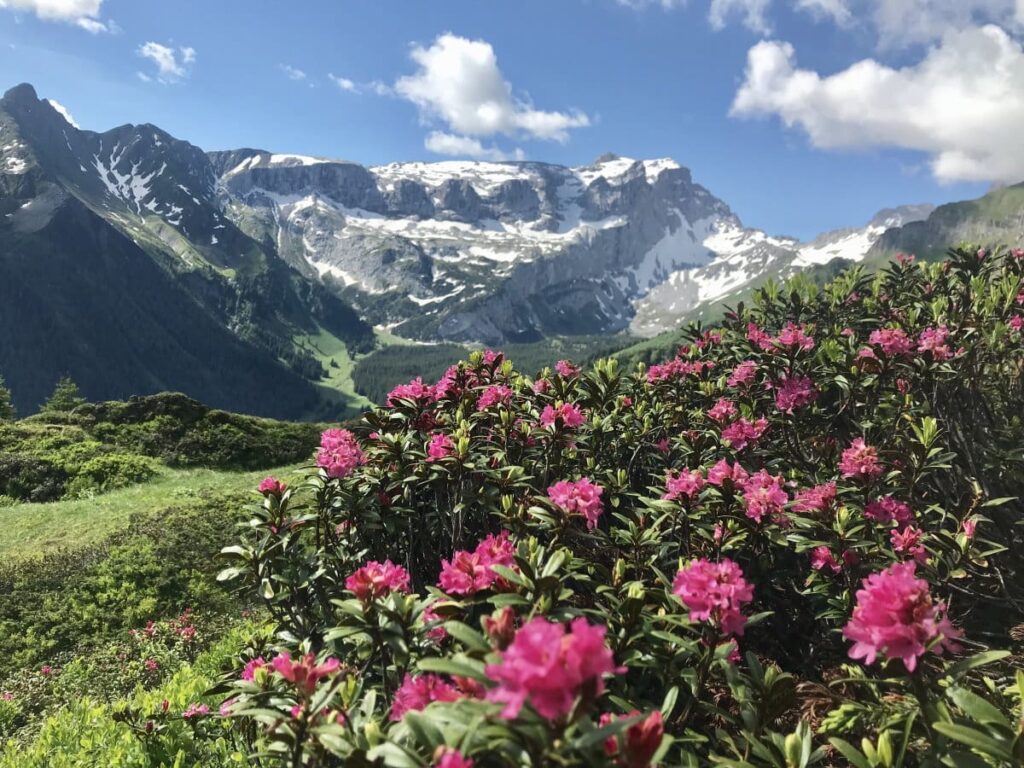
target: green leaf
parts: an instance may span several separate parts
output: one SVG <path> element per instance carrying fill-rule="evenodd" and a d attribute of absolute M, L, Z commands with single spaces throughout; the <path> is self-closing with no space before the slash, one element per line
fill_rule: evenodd
<path fill-rule="evenodd" d="M 954 723 L 942 722 L 935 722 L 932 727 L 940 733 L 952 739 L 979 751 L 988 756 L 1008 762 L 1012 761 L 1012 755 L 1008 746 L 986 734 L 972 728 Z"/>
<path fill-rule="evenodd" d="M 479 681 L 486 680 L 483 663 L 472 660 L 463 656 L 450 659 L 446 658 L 434 657 L 421 659 L 417 665 L 420 671 L 467 677 Z"/>
<path fill-rule="evenodd" d="M 458 640 L 471 649 L 485 652 L 490 651 L 490 645 L 481 634 L 462 622 L 454 621 L 448 621 L 441 626 L 453 637 Z"/>
<path fill-rule="evenodd" d="M 1008 651 L 1000 650 L 993 650 L 979 653 L 955 663 L 946 670 L 945 674 L 955 679 L 961 676 L 967 672 L 976 668 L 987 665 L 1006 658 L 1012 654 Z"/>
<path fill-rule="evenodd" d="M 863 754 L 852 745 L 840 738 L 833 737 L 828 740 L 855 768 L 872 768 L 871 764 Z"/>

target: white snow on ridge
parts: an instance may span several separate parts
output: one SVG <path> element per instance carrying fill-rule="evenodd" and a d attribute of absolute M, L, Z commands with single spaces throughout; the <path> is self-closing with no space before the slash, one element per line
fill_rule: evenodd
<path fill-rule="evenodd" d="M 334 162 L 327 159 L 309 156 L 290 154 L 273 154 L 269 156 L 269 165 L 276 165 L 299 166 L 307 166 Z"/>
<path fill-rule="evenodd" d="M 837 239 L 827 239 L 822 243 L 814 242 L 804 245 L 799 248 L 797 257 L 793 263 L 795 267 L 805 267 L 827 263 L 837 258 L 842 258 L 857 262 L 862 260 L 875 242 L 888 229 L 883 226 L 870 226 L 862 229 L 852 231 L 844 236 Z"/>

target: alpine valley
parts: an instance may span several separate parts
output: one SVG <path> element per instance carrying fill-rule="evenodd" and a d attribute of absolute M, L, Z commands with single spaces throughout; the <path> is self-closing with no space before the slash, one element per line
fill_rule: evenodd
<path fill-rule="evenodd" d="M 939 207 L 916 205 L 883 211 L 862 227 L 829 232 L 808 243 L 744 227 L 728 205 L 692 179 L 690 171 L 670 159 L 634 160 L 607 154 L 588 166 L 572 168 L 538 162 L 408 162 L 367 168 L 356 163 L 249 149 L 206 152 L 151 125 L 126 125 L 101 133 L 78 129 L 27 84 L 8 90 L 0 104 L 0 365 L 22 414 L 34 411 L 61 375 L 70 375 L 92 401 L 175 389 L 217 407 L 275 417 L 325 417 L 361 405 L 350 378 L 353 365 L 382 344 L 448 343 L 500 345 L 579 336 L 622 334 L 622 345 L 667 331 L 742 297 L 759 284 L 810 270 L 834 271 L 857 261 L 875 265 L 899 249 L 930 258 L 955 241 L 1010 242 L 1024 236 L 1024 185 L 996 190 L 980 200 Z"/>

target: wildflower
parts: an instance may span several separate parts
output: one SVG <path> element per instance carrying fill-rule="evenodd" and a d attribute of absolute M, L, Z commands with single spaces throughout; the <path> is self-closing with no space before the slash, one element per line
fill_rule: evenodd
<path fill-rule="evenodd" d="M 493 581 L 494 577 L 489 567 L 482 563 L 479 555 L 465 551 L 457 551 L 450 560 L 442 560 L 442 568 L 439 578 L 439 588 L 450 594 L 469 595 L 488 588 Z"/>
<path fill-rule="evenodd" d="M 223 718 L 227 718 L 231 716 L 233 706 L 237 701 L 237 697 L 230 697 L 221 703 L 218 710 L 219 715 Z"/>
<path fill-rule="evenodd" d="M 48 665 L 43 665 L 40 669 L 40 674 L 47 677 L 53 675 L 55 671 L 52 666 Z"/>
<path fill-rule="evenodd" d="M 452 748 L 447 747 L 443 747 L 438 750 L 434 764 L 435 768 L 473 768 L 474 764 L 473 760 L 464 756 L 458 751 Z"/>
<path fill-rule="evenodd" d="M 667 437 L 662 437 L 656 444 L 657 449 L 662 453 L 665 454 L 669 453 L 670 449 L 670 445 L 669 441 Z"/>
<path fill-rule="evenodd" d="M 436 390 L 434 386 L 424 384 L 421 377 L 418 377 L 408 383 L 399 385 L 393 388 L 386 398 L 386 404 L 393 407 L 400 404 L 402 400 L 412 401 L 417 404 L 422 405 L 434 401 L 436 397 Z"/>
<path fill-rule="evenodd" d="M 487 388 L 480 397 L 477 403 L 477 411 L 484 411 L 496 404 L 502 404 L 507 405 L 512 396 L 512 391 L 507 386 L 501 385 L 494 385 Z"/>
<path fill-rule="evenodd" d="M 953 627 L 946 616 L 944 604 L 934 602 L 927 582 L 916 577 L 916 565 L 913 561 L 894 565 L 884 571 L 870 575 L 863 582 L 863 588 L 856 593 L 857 603 L 850 621 L 843 629 L 843 636 L 855 643 L 848 653 L 852 659 L 863 658 L 866 664 L 873 664 L 880 654 L 888 659 L 901 659 L 908 672 L 914 672 L 918 659 L 930 649 L 940 654 L 946 650 L 954 652 L 960 649 L 952 642 L 961 637 L 961 632 Z"/>
<path fill-rule="evenodd" d="M 709 484 L 728 490 L 742 488 L 748 479 L 749 475 L 738 462 L 731 466 L 727 460 L 721 459 L 708 471 L 707 480 Z"/>
<path fill-rule="evenodd" d="M 516 568 L 515 559 L 515 546 L 511 539 L 508 531 L 502 531 L 497 535 L 490 534 L 477 545 L 475 552 L 487 566 L 498 565 L 514 569 Z"/>
<path fill-rule="evenodd" d="M 488 349 L 483 352 L 482 360 L 485 366 L 493 367 L 501 364 L 504 360 L 504 352 Z"/>
<path fill-rule="evenodd" d="M 913 347 L 913 343 L 902 329 L 896 328 L 885 328 L 873 331 L 869 337 L 869 343 L 879 348 L 887 357 L 905 357 L 911 354 Z"/>
<path fill-rule="evenodd" d="M 556 408 L 550 405 L 545 406 L 540 417 L 540 422 L 543 427 L 553 427 L 559 419 L 565 428 L 573 429 L 577 428 L 583 424 L 585 419 L 581 410 L 576 405 L 569 403 L 560 405 Z"/>
<path fill-rule="evenodd" d="M 742 635 L 747 618 L 742 615 L 742 609 L 753 597 L 753 588 L 744 578 L 740 568 L 733 560 L 725 559 L 718 563 L 698 558 L 679 571 L 674 580 L 672 592 L 679 597 L 689 611 L 691 619 L 699 621 L 708 621 L 717 626 L 726 634 Z"/>
<path fill-rule="evenodd" d="M 788 496 L 783 488 L 783 480 L 781 476 L 773 476 L 763 469 L 749 477 L 743 488 L 743 499 L 747 517 L 759 523 L 767 516 L 778 517 L 783 511 L 784 506 L 789 500 Z"/>
<path fill-rule="evenodd" d="M 741 451 L 749 445 L 760 439 L 768 427 L 767 419 L 759 418 L 754 423 L 745 418 L 741 418 L 721 430 L 721 439 L 734 450 Z"/>
<path fill-rule="evenodd" d="M 825 513 L 833 507 L 836 497 L 837 486 L 835 482 L 831 482 L 800 491 L 796 495 L 792 507 L 793 511 L 800 513 Z"/>
<path fill-rule="evenodd" d="M 321 433 L 321 445 L 317 457 L 317 464 L 327 472 L 329 478 L 341 478 L 347 476 L 351 471 L 365 462 L 365 457 L 354 434 L 348 430 L 333 428 Z"/>
<path fill-rule="evenodd" d="M 566 716 L 571 712 L 578 695 L 599 696 L 604 690 L 604 675 L 625 670 L 614 666 L 613 655 L 604 643 L 605 627 L 592 625 L 582 618 L 577 618 L 568 625 L 550 621 L 542 616 L 537 616 L 519 629 L 509 647 L 502 652 L 499 663 L 488 665 L 484 671 L 498 686 L 488 693 L 488 699 L 506 703 L 501 715 L 507 719 L 514 719 L 527 702 L 543 717 L 553 720 Z"/>
<path fill-rule="evenodd" d="M 1024 316 L 1019 315 L 1015 315 L 1009 322 L 1009 327 L 1014 331 L 1020 333 L 1024 328 Z"/>
<path fill-rule="evenodd" d="M 345 588 L 352 591 L 361 602 L 366 603 L 371 600 L 380 598 L 394 591 L 408 592 L 410 578 L 408 572 L 402 567 L 393 564 L 389 559 L 382 564 L 376 561 L 369 561 L 346 579 Z"/>
<path fill-rule="evenodd" d="M 737 414 L 737 409 L 734 403 L 726 398 L 720 398 L 713 407 L 707 411 L 707 416 L 716 422 L 721 423 L 727 421 Z"/>
<path fill-rule="evenodd" d="M 587 521 L 587 527 L 591 529 L 596 528 L 599 518 L 603 511 L 601 497 L 604 489 L 587 478 L 582 478 L 577 481 L 561 481 L 548 488 L 548 496 L 554 504 L 565 512 L 571 514 L 577 513 L 583 515 Z"/>
<path fill-rule="evenodd" d="M 550 381 L 545 378 L 540 378 L 535 380 L 532 386 L 533 392 L 536 394 L 544 394 L 550 389 Z"/>
<path fill-rule="evenodd" d="M 150 658 L 145 660 L 144 663 L 145 669 L 149 671 L 155 671 L 159 669 L 159 663 L 155 660 Z"/>
<path fill-rule="evenodd" d="M 910 506 L 890 496 L 886 496 L 872 501 L 865 505 L 864 516 L 882 524 L 888 524 L 895 521 L 900 529 L 913 522 L 914 516 Z"/>
<path fill-rule="evenodd" d="M 210 711 L 209 707 L 205 704 L 192 703 L 183 711 L 182 716 L 183 719 L 188 720 L 203 716 L 208 715 Z"/>
<path fill-rule="evenodd" d="M 555 371 L 561 376 L 567 378 L 577 375 L 580 371 L 580 369 L 568 360 L 559 360 L 555 365 Z"/>
<path fill-rule="evenodd" d="M 438 381 L 433 388 L 433 395 L 435 400 L 440 400 L 450 396 L 461 396 L 462 389 L 456 384 L 459 377 L 460 369 L 457 364 L 449 367 Z"/>
<path fill-rule="evenodd" d="M 764 351 L 770 351 L 773 347 L 771 336 L 756 324 L 752 322 L 747 324 L 747 339 L 752 343 Z"/>
<path fill-rule="evenodd" d="M 631 725 L 621 735 L 607 738 L 604 743 L 606 755 L 611 758 L 616 758 L 616 764 L 625 768 L 648 768 L 663 739 L 664 733 L 664 724 L 660 710 L 655 710 L 645 718 Z M 601 727 L 608 725 L 621 718 L 609 713 L 604 713 L 598 722 Z M 628 718 L 639 717 L 642 713 L 636 709 L 621 717 Z"/>
<path fill-rule="evenodd" d="M 922 543 L 923 531 L 917 529 L 912 526 L 908 526 L 903 529 L 893 529 L 890 533 L 890 540 L 895 552 L 912 557 L 917 561 L 924 563 L 927 559 L 927 553 Z"/>
<path fill-rule="evenodd" d="M 826 546 L 818 546 L 812 551 L 811 558 L 811 567 L 815 570 L 821 571 L 827 568 L 834 573 L 839 573 L 842 569 L 842 563 L 835 558 L 831 550 Z"/>
<path fill-rule="evenodd" d="M 965 518 L 962 523 L 962 530 L 967 539 L 972 539 L 975 534 L 977 522 L 974 518 Z"/>
<path fill-rule="evenodd" d="M 498 650 L 505 650 L 515 637 L 515 622 L 516 616 L 514 610 L 509 606 L 505 606 L 494 615 L 485 617 L 483 621 L 483 628 L 488 637 Z"/>
<path fill-rule="evenodd" d="M 895 259 L 900 264 L 905 266 L 910 264 L 915 260 L 915 256 L 913 255 L 900 252 L 896 254 Z"/>
<path fill-rule="evenodd" d="M 704 476 L 700 469 L 692 470 L 683 469 L 676 473 L 669 472 L 666 481 L 666 493 L 661 496 L 662 500 L 675 500 L 682 496 L 687 501 L 694 501 L 704 486 Z"/>
<path fill-rule="evenodd" d="M 437 701 L 448 702 L 463 698 L 455 687 L 438 676 L 433 674 L 425 674 L 414 677 L 407 673 L 401 685 L 395 694 L 390 712 L 390 720 L 395 721 L 401 720 L 406 712 L 422 710 L 431 703 Z"/>
<path fill-rule="evenodd" d="M 340 662 L 334 657 L 327 657 L 322 664 L 316 664 L 315 654 L 309 653 L 293 660 L 289 652 L 282 652 L 270 662 L 273 669 L 283 678 L 293 684 L 300 693 L 307 697 L 312 694 L 318 682 L 322 679 L 335 673 L 340 667 Z"/>
<path fill-rule="evenodd" d="M 917 350 L 922 353 L 926 352 L 930 352 L 934 361 L 939 362 L 948 359 L 953 355 L 947 343 L 949 335 L 949 330 L 945 325 L 934 328 L 928 328 L 922 331 L 919 337 Z"/>
<path fill-rule="evenodd" d="M 787 350 L 792 351 L 802 350 L 806 351 L 814 348 L 815 344 L 814 340 L 806 331 L 806 327 L 797 326 L 794 322 L 788 322 L 773 341 L 775 345 Z"/>
<path fill-rule="evenodd" d="M 422 622 L 425 627 L 429 627 L 426 632 L 427 638 L 435 642 L 440 643 L 448 637 L 448 632 L 439 623 L 445 618 L 437 614 L 434 605 L 432 604 L 426 606 L 421 613 L 420 617 Z M 432 623 L 437 625 L 431 627 Z"/>
<path fill-rule="evenodd" d="M 287 487 L 287 485 L 271 476 L 267 476 L 258 486 L 258 491 L 265 496 L 273 496 L 279 498 L 283 495 Z"/>
<path fill-rule="evenodd" d="M 455 445 L 451 438 L 447 435 L 443 433 L 435 433 L 431 438 L 430 442 L 427 449 L 427 462 L 437 461 L 446 458 L 454 452 Z"/>
<path fill-rule="evenodd" d="M 735 388 L 742 388 L 747 386 L 753 381 L 756 376 L 758 365 L 753 361 L 748 360 L 738 364 L 731 373 L 727 381 L 728 386 Z"/>
<path fill-rule="evenodd" d="M 876 448 L 866 445 L 864 438 L 855 438 L 849 447 L 843 451 L 839 465 L 840 474 L 845 478 L 855 478 L 863 480 L 873 480 L 882 474 L 882 467 L 879 462 Z"/>
<path fill-rule="evenodd" d="M 797 375 L 783 378 L 776 388 L 776 405 L 779 410 L 791 414 L 796 408 L 800 408 L 810 404 L 817 398 L 818 393 L 809 377 Z"/>

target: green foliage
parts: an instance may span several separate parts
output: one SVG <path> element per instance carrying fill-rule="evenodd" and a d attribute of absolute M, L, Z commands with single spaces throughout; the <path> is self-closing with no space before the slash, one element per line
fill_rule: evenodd
<path fill-rule="evenodd" d="M 0 375 L 0 421 L 11 421 L 15 419 L 16 415 L 16 411 L 13 404 L 11 392 L 6 383 L 2 375 Z"/>
<path fill-rule="evenodd" d="M 74 479 L 68 485 L 66 494 L 75 497 L 99 493 L 147 481 L 158 473 L 158 465 L 153 460 L 147 457 L 124 453 L 106 453 L 94 457 L 85 462 L 79 467 Z"/>
<path fill-rule="evenodd" d="M 40 413 L 69 413 L 87 401 L 82 397 L 77 385 L 70 377 L 64 376 L 57 383 L 51 395 L 40 407 Z"/>

